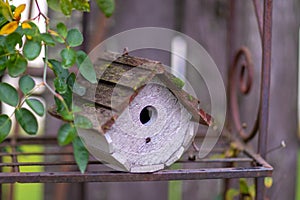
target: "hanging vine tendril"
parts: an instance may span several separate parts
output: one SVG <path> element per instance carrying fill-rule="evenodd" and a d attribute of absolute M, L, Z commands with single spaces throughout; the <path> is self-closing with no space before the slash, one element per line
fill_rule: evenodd
<path fill-rule="evenodd" d="M 250 133 L 245 132 L 245 125 L 241 122 L 240 117 L 240 112 L 238 104 L 237 95 L 237 88 L 239 87 L 240 92 L 246 96 L 250 91 L 252 86 L 253 76 L 253 64 L 251 54 L 248 48 L 244 47 L 238 50 L 235 56 L 233 64 L 231 67 L 230 76 L 230 84 L 229 88 L 230 96 L 230 107 L 235 127 L 242 139 L 246 142 L 252 139 L 255 135 L 258 129 L 259 115 L 257 115 L 254 125 Z"/>

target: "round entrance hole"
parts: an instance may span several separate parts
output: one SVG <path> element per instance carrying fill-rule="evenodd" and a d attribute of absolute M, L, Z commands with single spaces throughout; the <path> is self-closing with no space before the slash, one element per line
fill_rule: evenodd
<path fill-rule="evenodd" d="M 143 108 L 140 113 L 140 121 L 142 124 L 147 126 L 152 124 L 156 120 L 157 116 L 157 110 L 152 106 L 147 106 Z"/>

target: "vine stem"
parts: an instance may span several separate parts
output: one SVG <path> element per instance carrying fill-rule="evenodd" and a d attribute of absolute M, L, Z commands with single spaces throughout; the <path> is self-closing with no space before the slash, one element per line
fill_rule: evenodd
<path fill-rule="evenodd" d="M 51 87 L 47 82 L 47 74 L 48 52 L 48 47 L 45 43 L 44 45 L 44 51 L 45 57 L 44 64 L 43 69 L 44 67 L 43 74 L 43 83 L 48 90 L 56 97 L 62 102 L 68 113 L 70 113 L 68 106 L 67 107 L 66 103 L 61 95 L 54 91 Z M 42 16 L 45 20 L 45 24 L 46 32 L 50 31 L 49 30 L 49 19 L 46 15 L 41 12 L 40 7 L 37 0 L 35 0 L 36 5 L 39 12 L 38 16 L 36 17 Z"/>
<path fill-rule="evenodd" d="M 23 99 L 17 106 L 9 117 L 10 118 L 12 118 L 18 108 L 19 110 L 25 102 L 26 100 L 27 99 L 33 94 L 35 90 L 36 90 L 45 84 L 43 83 L 39 83 L 41 84 L 36 85 L 32 90 L 31 92 L 25 95 Z M 3 126 L 0 126 L 0 130 L 2 127 Z M 4 125 L 6 122 L 5 120 L 5 122 Z"/>
<path fill-rule="evenodd" d="M 29 93 L 25 95 L 23 99 L 16 108 L 18 109 L 21 108 L 24 103 L 25 103 L 26 99 L 29 99 L 27 98 L 31 97 L 32 94 L 38 89 L 43 86 L 44 86 L 44 83 L 39 83 L 41 84 L 36 85 Z"/>
<path fill-rule="evenodd" d="M 43 78 L 43 82 L 45 86 L 46 87 L 47 87 L 50 92 L 55 96 L 61 100 L 62 99 L 61 95 L 60 95 L 53 90 L 47 82 L 47 70 L 48 54 L 47 56 L 48 52 L 48 46 L 46 45 L 44 45 L 44 50 L 45 56 L 44 65 Z M 47 25 L 46 24 L 46 29 L 48 29 L 47 27 L 49 26 Z"/>

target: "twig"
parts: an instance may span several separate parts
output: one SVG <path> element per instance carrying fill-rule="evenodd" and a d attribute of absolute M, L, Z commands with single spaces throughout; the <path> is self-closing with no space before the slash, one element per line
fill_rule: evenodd
<path fill-rule="evenodd" d="M 34 91 L 38 89 L 39 88 L 45 84 L 43 83 L 36 85 L 29 93 L 25 95 L 22 101 L 20 101 L 20 102 L 17 107 L 17 108 L 21 108 L 24 103 L 25 103 L 26 99 L 28 99 L 32 94 L 33 96 Z"/>
<path fill-rule="evenodd" d="M 266 154 L 270 153 L 276 150 L 286 148 L 286 144 L 284 140 L 282 140 L 280 144 L 281 145 L 279 145 L 268 150 Z"/>
<path fill-rule="evenodd" d="M 37 0 L 35 0 L 35 3 L 39 12 L 38 15 L 39 16 L 37 16 L 33 19 L 40 18 L 41 15 L 45 20 L 48 25 L 49 18 L 43 13 L 42 13 L 39 5 Z"/>

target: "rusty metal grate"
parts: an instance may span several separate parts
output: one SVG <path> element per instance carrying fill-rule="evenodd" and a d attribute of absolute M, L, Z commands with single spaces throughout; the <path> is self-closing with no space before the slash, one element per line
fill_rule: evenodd
<path fill-rule="evenodd" d="M 273 170 L 271 166 L 262 159 L 258 154 L 254 154 L 251 150 L 245 147 L 240 141 L 231 138 L 231 140 L 223 136 L 210 154 L 208 158 L 190 160 L 196 152 L 192 149 L 187 153 L 176 163 L 180 163 L 180 169 L 167 169 L 153 173 L 147 173 L 137 174 L 115 171 L 107 167 L 101 162 L 94 160 L 91 156 L 86 173 L 82 174 L 78 171 L 75 161 L 73 159 L 72 146 L 59 147 L 55 138 L 50 137 L 30 138 L 14 138 L 8 139 L 0 145 L 2 151 L 0 154 L 2 161 L 0 167 L 2 171 L 0 174 L 0 183 L 13 183 L 17 182 L 26 183 L 50 182 L 55 183 L 64 182 L 119 182 L 142 181 L 154 181 L 185 180 L 214 179 L 247 177 L 248 178 L 271 176 Z M 225 151 L 232 141 L 240 152 L 237 157 L 227 158 L 218 158 L 214 156 Z M 39 161 L 35 161 L 25 160 L 29 156 L 40 157 Z M 34 166 L 41 166 L 41 171 L 27 171 Z M 33 150 L 38 148 L 24 148 L 29 146 L 42 147 L 42 150 Z M 197 137 L 197 143 L 202 141 L 203 137 Z"/>

